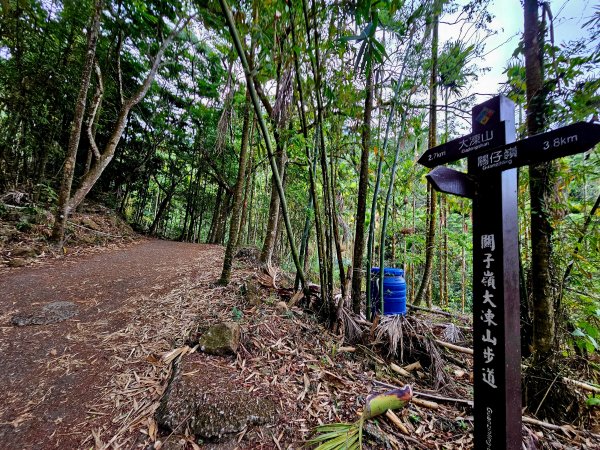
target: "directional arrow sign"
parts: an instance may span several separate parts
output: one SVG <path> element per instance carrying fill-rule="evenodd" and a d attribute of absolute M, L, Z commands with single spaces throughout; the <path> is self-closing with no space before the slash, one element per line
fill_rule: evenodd
<path fill-rule="evenodd" d="M 475 191 L 475 183 L 469 175 L 446 167 L 437 167 L 430 172 L 426 177 L 436 190 L 440 192 L 446 193 L 468 198 L 473 198 Z"/>
<path fill-rule="evenodd" d="M 591 148 L 600 141 L 600 124 L 584 122 L 578 122 L 567 126 L 495 148 L 486 149 L 473 155 L 469 162 L 469 174 L 479 174 L 494 171 L 501 171 L 526 165 L 544 162 L 570 155 L 583 152 Z"/>
<path fill-rule="evenodd" d="M 441 145 L 427 150 L 417 162 L 429 168 L 455 161 L 466 157 L 475 152 L 500 146 L 504 143 L 505 129 L 505 122 L 500 122 L 496 127 L 477 133 L 473 133 L 453 140 Z"/>

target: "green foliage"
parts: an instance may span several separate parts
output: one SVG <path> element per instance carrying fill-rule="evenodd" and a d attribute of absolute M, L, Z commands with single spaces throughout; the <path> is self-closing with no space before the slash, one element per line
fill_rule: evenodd
<path fill-rule="evenodd" d="M 309 440 L 307 444 L 312 446 L 316 450 L 354 450 L 362 448 L 361 440 L 362 434 L 362 422 L 354 423 L 337 423 L 317 426 L 315 429 L 316 436 Z"/>
<path fill-rule="evenodd" d="M 590 395 L 586 400 L 586 404 L 588 407 L 599 406 L 600 406 L 600 398 Z"/>
<path fill-rule="evenodd" d="M 236 321 L 237 322 L 241 321 L 243 318 L 243 311 L 234 306 L 232 309 L 232 320 Z"/>

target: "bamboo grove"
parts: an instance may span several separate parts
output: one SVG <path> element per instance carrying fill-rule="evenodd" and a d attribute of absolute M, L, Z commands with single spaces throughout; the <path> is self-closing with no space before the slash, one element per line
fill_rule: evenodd
<path fill-rule="evenodd" d="M 60 243 L 69 228 L 68 216 L 86 198 L 109 204 L 139 231 L 168 239 L 227 245 L 221 282 L 228 283 L 237 247 L 258 247 L 262 264 L 279 266 L 298 275 L 297 286 L 319 285 L 325 314 L 332 324 L 344 300 L 356 312 L 369 312 L 364 294 L 372 266 L 405 268 L 410 302 L 462 310 L 470 310 L 471 207 L 467 201 L 442 196 L 429 189 L 417 160 L 425 149 L 465 132 L 476 96 L 466 94 L 486 68 L 480 65 L 492 27 L 488 1 L 399 0 L 361 1 L 269 0 L 259 1 L 3 0 L 0 27 L 0 191 L 27 191 L 36 205 L 56 212 L 53 237 Z M 553 168 L 546 214 L 553 234 L 552 295 L 564 313 L 558 326 L 588 351 L 597 347 L 599 241 L 597 231 L 599 159 L 594 152 L 562 160 Z M 598 109 L 599 16 L 595 9 L 586 24 L 591 37 L 559 47 L 550 39 L 542 41 L 545 127 L 591 117 Z M 531 249 L 532 237 L 527 169 L 520 173 L 521 240 L 524 323 L 530 323 Z M 525 56 L 521 44 L 505 67 L 506 81 L 500 92 L 517 101 L 519 132 L 525 134 L 526 90 Z M 539 36 L 551 36 L 552 14 L 542 8 L 539 18 Z M 453 22 L 452 40 L 440 41 L 438 24 Z"/>

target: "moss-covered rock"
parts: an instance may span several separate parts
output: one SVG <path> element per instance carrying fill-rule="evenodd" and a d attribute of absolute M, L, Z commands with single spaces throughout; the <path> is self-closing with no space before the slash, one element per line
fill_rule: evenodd
<path fill-rule="evenodd" d="M 223 322 L 210 327 L 200 338 L 198 343 L 202 351 L 209 354 L 222 356 L 236 353 L 239 347 L 241 332 L 239 324 L 232 322 Z"/>
<path fill-rule="evenodd" d="M 263 301 L 260 289 L 257 283 L 253 280 L 248 280 L 243 287 L 243 294 L 245 298 L 247 303 L 251 306 L 256 306 L 261 305 Z"/>
<path fill-rule="evenodd" d="M 264 393 L 258 392 L 249 393 L 243 379 L 238 371 L 224 364 L 215 364 L 213 358 L 196 353 L 185 357 L 178 366 L 156 413 L 156 419 L 159 425 L 171 430 L 189 429 L 197 438 L 215 441 L 226 439 L 248 426 L 272 423 L 276 416 L 275 404 Z"/>

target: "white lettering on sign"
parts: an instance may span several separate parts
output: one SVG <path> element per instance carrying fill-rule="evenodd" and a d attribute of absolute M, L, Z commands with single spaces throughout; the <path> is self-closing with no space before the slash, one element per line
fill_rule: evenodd
<path fill-rule="evenodd" d="M 494 320 L 496 316 L 494 310 L 497 305 L 493 302 L 495 287 L 495 274 L 492 268 L 492 264 L 495 260 L 494 256 L 495 246 L 495 234 L 483 234 L 481 237 L 481 250 L 489 250 L 489 252 L 483 253 L 483 257 L 481 261 L 484 267 L 483 276 L 481 282 L 485 288 L 482 300 L 482 306 L 488 305 L 487 309 L 482 309 L 482 313 L 479 318 L 485 325 L 485 334 L 481 335 L 481 341 L 490 345 L 485 346 L 483 350 L 483 360 L 484 364 L 491 364 L 495 358 L 493 347 L 497 345 L 497 338 L 493 335 L 492 328 L 499 326 Z M 483 370 L 483 381 L 491 387 L 497 389 L 493 368 L 485 367 Z M 500 158 L 503 152 L 495 152 L 491 154 L 496 158 Z M 490 420 L 490 412 L 488 412 L 488 420 Z"/>
<path fill-rule="evenodd" d="M 495 296 L 488 291 L 490 290 L 486 290 L 484 294 L 483 299 L 484 299 L 483 304 L 487 304 L 494 308 L 496 308 L 496 305 L 490 300 Z"/>
<path fill-rule="evenodd" d="M 514 158 L 518 156 L 517 147 L 515 146 L 511 147 L 510 147 L 504 150 L 504 159 L 507 160 Z"/>
<path fill-rule="evenodd" d="M 494 168 L 512 164 L 512 160 L 518 156 L 518 150 L 516 146 L 512 146 L 505 149 L 477 156 L 477 167 L 482 170 L 486 170 Z"/>
<path fill-rule="evenodd" d="M 482 261 L 486 264 L 486 269 L 489 269 L 490 267 L 491 262 L 495 261 L 492 257 L 492 253 L 485 253 L 486 258 Z"/>
<path fill-rule="evenodd" d="M 495 249 L 495 238 L 493 234 L 489 234 L 491 235 L 482 235 L 481 238 L 481 248 L 482 250 L 489 249 L 493 252 Z"/>
<path fill-rule="evenodd" d="M 487 364 L 491 363 L 494 359 L 495 355 L 492 348 L 490 347 L 486 347 L 483 352 L 483 353 L 485 359 L 485 363 Z"/>
<path fill-rule="evenodd" d="M 497 325 L 498 324 L 493 321 L 495 315 L 492 310 L 488 308 L 488 309 L 481 317 L 481 319 L 488 325 L 486 326 Z"/>
<path fill-rule="evenodd" d="M 489 328 L 485 330 L 487 334 L 483 335 L 482 336 L 482 342 L 490 343 L 491 344 L 495 346 L 497 343 L 497 338 L 496 338 L 491 335 L 491 331 Z"/>
<path fill-rule="evenodd" d="M 486 448 L 491 450 L 492 446 L 492 440 L 493 432 L 492 421 L 492 417 L 493 411 L 491 407 L 487 407 L 486 412 L 486 424 L 487 428 L 486 443 Z"/>
<path fill-rule="evenodd" d="M 459 143 L 459 151 L 462 153 L 467 153 L 483 148 L 490 146 L 490 142 L 494 137 L 494 130 L 488 130 L 484 132 L 472 135 L 463 139 Z"/>
<path fill-rule="evenodd" d="M 494 370 L 493 368 L 485 368 L 484 370 L 483 377 L 483 381 L 493 388 L 496 389 L 497 387 L 495 383 L 495 379 Z"/>
<path fill-rule="evenodd" d="M 493 272 L 488 270 L 484 272 L 484 276 L 481 281 L 484 286 L 489 287 L 496 289 L 495 284 L 495 276 Z"/>
<path fill-rule="evenodd" d="M 578 142 L 578 135 L 576 134 L 574 135 L 557 137 L 552 140 L 544 141 L 543 148 L 545 151 L 551 148 L 557 148 L 565 145 L 574 143 Z"/>

